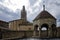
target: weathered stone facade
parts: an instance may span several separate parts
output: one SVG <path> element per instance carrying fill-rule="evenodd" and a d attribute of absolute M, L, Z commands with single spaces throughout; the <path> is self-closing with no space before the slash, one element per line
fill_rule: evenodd
<path fill-rule="evenodd" d="M 4 28 L 8 28 L 9 27 L 9 23 L 4 21 L 0 20 L 0 26 Z"/>
<path fill-rule="evenodd" d="M 49 19 L 41 19 L 37 20 L 33 23 L 35 28 L 36 25 L 39 25 L 37 26 L 39 29 L 39 36 L 41 37 L 42 36 L 41 33 L 42 35 L 41 29 L 46 26 L 41 26 L 45 24 L 45 25 L 49 25 L 45 27 L 47 28 L 49 37 L 52 37 L 52 33 L 53 29 L 52 31 L 52 25 L 55 24 L 56 25 L 56 23 L 54 19 L 47 18 Z M 45 35 L 44 33 L 43 36 Z M 54 32 L 56 33 L 56 31 Z M 56 27 L 57 26 L 55 26 L 55 27 Z M 56 30 L 56 29 L 55 28 L 55 30 Z M 36 32 L 35 31 L 35 33 L 36 33 Z M 55 34 L 55 35 L 56 35 L 57 34 Z"/>
<path fill-rule="evenodd" d="M 32 27 L 33 24 L 25 21 L 22 19 L 18 19 L 20 20 L 16 20 L 9 22 L 9 29 L 14 30 L 19 30 L 17 31 L 22 30 L 33 30 L 33 25 Z"/>
<path fill-rule="evenodd" d="M 4 27 L 0 28 L 0 38 L 6 39 L 7 38 L 17 38 L 30 37 L 34 37 L 45 38 L 49 37 L 47 38 L 54 37 L 60 37 L 60 27 L 56 27 L 56 18 L 51 15 L 50 13 L 45 10 L 45 7 L 42 12 L 40 12 L 38 16 L 33 20 L 33 23 L 28 22 L 26 16 L 26 11 L 24 6 L 23 5 L 23 10 L 21 12 L 21 19 L 15 20 L 9 22 L 9 27 L 7 28 L 2 28 Z M 42 30 L 44 28 L 47 30 Z M 7 23 L 6 22 L 6 24 L 7 24 Z"/>
<path fill-rule="evenodd" d="M 45 10 L 45 8 L 43 10 L 33 21 L 34 21 L 33 25 L 34 25 L 35 28 L 35 31 L 34 32 L 35 35 L 34 36 L 38 36 L 36 35 L 36 30 L 38 30 L 36 28 L 39 28 L 39 37 L 42 37 L 43 38 L 44 37 L 45 38 L 45 37 L 56 37 L 57 34 L 57 29 L 56 29 L 56 18 L 54 18 L 51 14 Z M 44 28 L 45 26 L 46 30 L 42 30 L 42 28 Z M 44 33 L 46 33 L 44 34 Z M 45 6 L 44 6 L 45 7 Z M 46 34 L 46 35 L 45 34 Z M 44 36 L 45 35 L 45 36 Z"/>
<path fill-rule="evenodd" d="M 26 18 L 27 12 L 26 14 L 25 6 L 23 6 L 23 8 L 21 12 L 21 19 L 15 20 L 9 22 L 9 29 L 14 30 L 18 30 L 18 31 L 22 30 L 26 31 L 29 30 L 33 30 L 33 24 L 27 21 L 27 16 Z"/>

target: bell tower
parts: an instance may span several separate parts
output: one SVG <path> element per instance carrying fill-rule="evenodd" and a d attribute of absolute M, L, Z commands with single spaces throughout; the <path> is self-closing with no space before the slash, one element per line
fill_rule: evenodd
<path fill-rule="evenodd" d="M 24 5 L 21 11 L 21 19 L 27 20 L 27 17 L 26 14 L 27 16 L 26 12 L 25 7 Z"/>

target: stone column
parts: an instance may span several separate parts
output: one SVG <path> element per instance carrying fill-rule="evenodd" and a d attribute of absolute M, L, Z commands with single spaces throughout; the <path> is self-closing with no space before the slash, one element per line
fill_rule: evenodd
<path fill-rule="evenodd" d="M 36 36 L 35 29 L 33 34 L 34 38 Z"/>
<path fill-rule="evenodd" d="M 0 39 L 2 39 L 2 29 L 0 29 Z"/>
<path fill-rule="evenodd" d="M 41 28 L 39 28 L 39 37 L 41 37 Z"/>
<path fill-rule="evenodd" d="M 51 28 L 48 28 L 48 37 L 51 37 Z"/>

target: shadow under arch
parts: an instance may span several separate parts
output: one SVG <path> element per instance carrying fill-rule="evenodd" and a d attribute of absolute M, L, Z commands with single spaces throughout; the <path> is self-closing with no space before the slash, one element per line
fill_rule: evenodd
<path fill-rule="evenodd" d="M 35 25 L 34 28 L 35 31 L 38 31 L 38 25 Z"/>
<path fill-rule="evenodd" d="M 54 24 L 52 24 L 51 27 L 54 31 L 56 27 L 56 25 Z"/>
<path fill-rule="evenodd" d="M 49 25 L 45 23 L 41 25 L 41 30 L 40 28 L 41 33 L 41 37 L 48 37 L 48 31 Z M 42 30 L 44 28 L 47 30 Z"/>
<path fill-rule="evenodd" d="M 39 36 L 39 29 L 38 31 L 39 26 L 37 25 L 34 26 L 35 36 Z"/>

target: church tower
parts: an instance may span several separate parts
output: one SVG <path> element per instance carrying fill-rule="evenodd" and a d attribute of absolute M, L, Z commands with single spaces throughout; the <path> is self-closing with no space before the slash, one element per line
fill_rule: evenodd
<path fill-rule="evenodd" d="M 26 14 L 27 16 L 26 12 L 25 7 L 24 5 L 21 11 L 21 19 L 27 20 L 27 17 Z"/>

